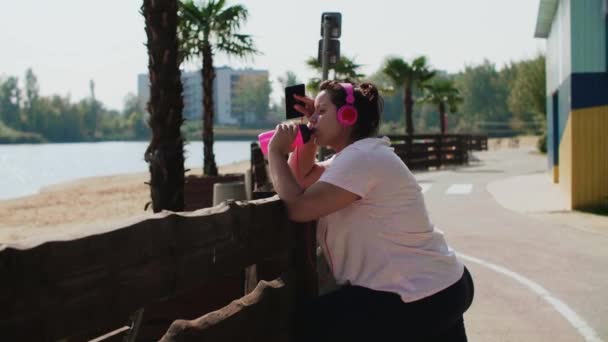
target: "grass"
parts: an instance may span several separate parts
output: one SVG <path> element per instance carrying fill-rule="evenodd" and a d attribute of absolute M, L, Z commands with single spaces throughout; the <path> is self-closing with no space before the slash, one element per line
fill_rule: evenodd
<path fill-rule="evenodd" d="M 41 143 L 46 141 L 40 134 L 35 133 L 21 132 L 9 127 L 7 127 L 4 123 L 0 121 L 0 144 L 30 143 Z"/>

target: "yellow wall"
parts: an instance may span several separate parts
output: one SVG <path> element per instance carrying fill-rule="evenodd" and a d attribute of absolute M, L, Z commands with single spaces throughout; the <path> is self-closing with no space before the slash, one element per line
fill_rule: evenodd
<path fill-rule="evenodd" d="M 560 186 L 568 195 L 569 205 L 572 209 L 572 173 L 573 175 L 572 166 L 572 136 L 573 116 L 571 112 L 568 117 L 566 125 L 559 144 L 559 167 L 558 171 L 559 177 L 558 176 Z"/>
<path fill-rule="evenodd" d="M 555 183 L 559 183 L 559 166 L 555 165 L 552 170 L 553 174 L 553 182 Z"/>
<path fill-rule="evenodd" d="M 560 143 L 559 160 L 559 177 L 560 185 L 570 194 L 571 208 L 579 208 L 600 203 L 608 199 L 608 106 L 597 107 L 575 110 L 570 113 L 566 127 Z"/>

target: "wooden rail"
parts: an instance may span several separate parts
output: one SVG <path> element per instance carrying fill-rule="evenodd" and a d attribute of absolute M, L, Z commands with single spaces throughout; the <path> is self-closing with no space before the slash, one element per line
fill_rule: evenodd
<path fill-rule="evenodd" d="M 410 169 L 415 170 L 434 168 L 439 168 L 445 165 L 463 165 L 468 163 L 470 151 L 480 151 L 488 149 L 488 135 L 454 134 L 447 135 L 429 134 L 418 134 L 413 136 L 405 135 L 392 135 L 388 136 L 396 153 L 406 164 Z M 272 194 L 273 189 L 266 170 L 266 162 L 258 145 L 254 141 L 251 145 L 251 165 L 254 196 L 260 198 Z M 333 154 L 332 150 L 321 147 L 320 156 L 329 157 Z"/>
<path fill-rule="evenodd" d="M 169 342 L 189 340 L 196 341 L 213 341 L 217 342 L 242 341 L 289 341 L 290 304 L 290 292 L 283 281 L 278 279 L 270 282 L 261 281 L 253 292 L 242 298 L 238 299 L 221 309 L 207 314 L 194 320 L 176 320 L 161 339 L 160 342 Z M 251 334 L 258 331 L 265 333 Z"/>
<path fill-rule="evenodd" d="M 470 135 L 469 144 L 469 149 L 475 151 L 479 151 L 488 150 L 488 136 L 486 135 Z"/>
<path fill-rule="evenodd" d="M 149 307 L 160 301 L 173 298 L 206 284 L 215 284 L 205 296 L 210 304 L 206 311 L 192 317 L 174 317 L 174 319 L 192 319 L 219 308 L 243 296 L 242 271 L 249 265 L 258 264 L 258 278 L 272 280 L 281 275 L 293 292 L 287 305 L 291 308 L 304 298 L 316 295 L 316 275 L 314 257 L 314 225 L 294 223 L 288 220 L 282 202 L 276 198 L 248 202 L 233 202 L 189 213 L 165 212 L 151 216 L 127 226 L 73 240 L 48 242 L 28 245 L 0 245 L 0 340 L 13 341 L 86 340 L 127 325 L 129 315 L 143 308 Z M 228 281 L 240 283 L 240 293 L 225 293 Z M 261 341 L 267 332 L 251 330 Z M 214 323 L 214 334 L 222 334 L 218 324 Z M 154 337 L 157 341 L 165 331 Z"/>
<path fill-rule="evenodd" d="M 438 168 L 445 165 L 463 165 L 468 163 L 468 158 L 470 150 L 480 150 L 487 149 L 487 137 L 479 136 L 456 134 L 446 135 L 428 134 L 412 135 L 388 136 L 395 151 L 408 167 L 413 170 L 433 168 Z"/>

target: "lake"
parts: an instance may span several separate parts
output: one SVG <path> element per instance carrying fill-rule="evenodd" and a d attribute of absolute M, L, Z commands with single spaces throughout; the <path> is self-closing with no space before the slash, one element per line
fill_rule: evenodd
<path fill-rule="evenodd" d="M 100 142 L 92 143 L 38 144 L 6 145 L 0 145 L 0 200 L 35 194 L 43 187 L 53 184 L 88 177 L 140 172 L 146 172 L 148 168 L 143 156 L 149 142 Z M 214 147 L 217 166 L 250 159 L 250 141 L 215 141 Z M 185 168 L 203 167 L 203 151 L 202 142 L 190 142 L 185 147 Z"/>

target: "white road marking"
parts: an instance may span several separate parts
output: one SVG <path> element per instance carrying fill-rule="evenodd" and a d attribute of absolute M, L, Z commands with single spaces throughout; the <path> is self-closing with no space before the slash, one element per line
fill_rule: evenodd
<path fill-rule="evenodd" d="M 455 194 L 460 195 L 469 194 L 472 190 L 473 185 L 471 184 L 453 184 L 447 189 L 446 194 Z"/>
<path fill-rule="evenodd" d="M 507 276 L 528 288 L 538 295 L 548 303 L 572 325 L 586 341 L 593 342 L 603 342 L 599 336 L 592 327 L 587 324 L 579 315 L 564 302 L 554 296 L 539 284 L 521 275 L 502 266 L 498 265 L 470 256 L 461 253 L 457 253 L 459 257 L 467 261 L 475 263 Z"/>

